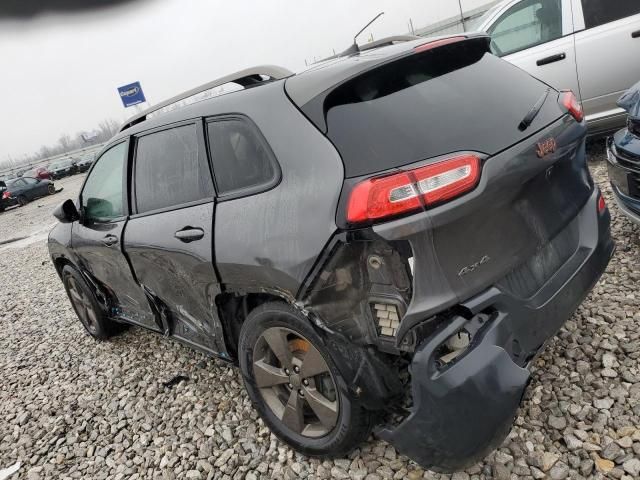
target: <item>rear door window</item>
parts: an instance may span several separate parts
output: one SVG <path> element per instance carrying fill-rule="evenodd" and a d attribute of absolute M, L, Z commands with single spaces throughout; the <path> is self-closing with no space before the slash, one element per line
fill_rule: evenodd
<path fill-rule="evenodd" d="M 526 0 L 517 4 L 507 11 L 489 30 L 492 37 L 492 49 L 494 53 L 500 56 L 511 54 L 545 43 L 555 40 L 562 37 L 562 8 L 560 0 Z"/>
<path fill-rule="evenodd" d="M 213 200 L 214 190 L 209 167 L 205 155 L 200 151 L 196 124 L 189 124 L 144 135 L 137 138 L 135 166 L 135 202 L 138 213 L 142 213 L 190 204 L 199 201 Z"/>
<path fill-rule="evenodd" d="M 280 172 L 274 156 L 266 142 L 255 126 L 247 120 L 240 118 L 227 118 L 225 119 L 212 119 L 207 125 L 210 153 L 214 169 L 214 175 L 218 192 L 222 196 L 247 194 L 265 190 L 278 183 Z"/>
<path fill-rule="evenodd" d="M 596 27 L 628 17 L 633 15 L 640 14 L 640 0 L 582 0 L 583 11 L 584 15 L 585 25 L 587 29 Z"/>

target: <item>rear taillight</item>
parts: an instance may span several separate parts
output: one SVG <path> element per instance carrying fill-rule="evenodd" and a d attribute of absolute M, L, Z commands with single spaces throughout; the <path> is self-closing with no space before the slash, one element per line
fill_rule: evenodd
<path fill-rule="evenodd" d="M 438 47 L 450 44 L 459 42 L 464 40 L 467 38 L 464 36 L 457 36 L 453 37 L 443 39 L 431 41 L 418 46 L 414 48 L 414 53 L 421 53 L 425 51 L 431 50 Z"/>
<path fill-rule="evenodd" d="M 607 206 L 606 202 L 602 194 L 600 193 L 599 195 L 597 207 L 600 214 L 604 213 L 605 209 L 606 211 Z"/>
<path fill-rule="evenodd" d="M 3 199 L 7 199 L 10 198 L 11 194 L 9 191 L 5 191 L 2 196 Z"/>
<path fill-rule="evenodd" d="M 564 106 L 577 122 L 582 122 L 584 119 L 584 113 L 581 105 L 574 93 L 571 90 L 561 91 L 560 98 L 560 103 Z"/>
<path fill-rule="evenodd" d="M 376 178 L 368 179 L 357 184 L 351 192 L 347 208 L 347 221 L 352 224 L 370 221 L 375 221 L 418 210 L 425 206 L 439 204 L 457 197 L 475 188 L 480 176 L 480 159 L 474 155 L 460 155 L 437 163 L 411 170 Z"/>

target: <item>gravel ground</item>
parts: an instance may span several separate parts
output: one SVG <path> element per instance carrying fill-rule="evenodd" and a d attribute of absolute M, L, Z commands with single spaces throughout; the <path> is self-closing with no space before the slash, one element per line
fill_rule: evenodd
<path fill-rule="evenodd" d="M 48 257 L 45 242 L 40 238 L 32 244 L 24 241 L 0 247 L 0 326 L 0 470 L 20 461 L 22 465 L 15 478 L 168 478 L 368 478 L 451 478 L 422 470 L 385 443 L 372 439 L 348 458 L 322 462 L 299 455 L 279 442 L 257 417 L 241 385 L 239 373 L 230 366 L 135 327 L 109 342 L 97 343 L 86 334 L 75 317 Z M 512 432 L 501 448 L 476 466 L 451 477 L 456 480 L 488 478 L 610 478 L 627 480 L 640 477 L 640 291 L 640 231 L 619 214 L 610 196 L 601 149 L 592 149 L 594 175 L 609 200 L 618 252 L 600 283 L 535 364 L 533 380 Z M 0 241 L 35 232 L 50 225 L 52 207 L 78 190 L 81 176 L 63 181 L 66 192 L 0 215 Z M 181 374 L 188 378 L 169 388 L 162 383 Z"/>

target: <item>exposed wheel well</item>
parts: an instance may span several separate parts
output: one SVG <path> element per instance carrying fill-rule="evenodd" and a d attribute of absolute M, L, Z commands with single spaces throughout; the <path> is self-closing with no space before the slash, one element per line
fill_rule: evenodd
<path fill-rule="evenodd" d="M 216 302 L 221 322 L 223 327 L 226 345 L 228 352 L 233 359 L 237 361 L 237 349 L 240 332 L 242 325 L 249 314 L 253 310 L 264 303 L 278 301 L 285 302 L 284 298 L 274 294 L 266 293 L 246 293 L 228 292 L 220 294 L 216 298 Z"/>

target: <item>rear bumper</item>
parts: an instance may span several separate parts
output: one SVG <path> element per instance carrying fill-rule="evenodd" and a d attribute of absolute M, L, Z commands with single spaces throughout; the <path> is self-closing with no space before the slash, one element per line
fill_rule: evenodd
<path fill-rule="evenodd" d="M 533 297 L 520 300 L 496 287 L 488 290 L 462 304 L 462 310 L 468 313 L 443 324 L 417 347 L 411 366 L 413 405 L 407 418 L 396 427 L 384 427 L 378 431 L 379 436 L 395 446 L 397 450 L 429 469 L 448 472 L 459 470 L 475 463 L 501 444 L 509 431 L 530 378 L 528 367 L 532 359 L 559 329 L 584 299 L 603 273 L 616 247 L 610 236 L 610 213 L 597 214 L 598 191 L 594 193 L 577 218 L 580 226 L 580 247 Z M 463 329 L 473 333 L 471 344 L 464 353 L 453 362 L 441 368 L 436 362 L 438 348 L 450 337 Z"/>
<path fill-rule="evenodd" d="M 0 200 L 0 208 L 4 209 L 18 204 L 17 200 L 18 199 L 14 197 L 10 197 L 5 199 Z"/>

